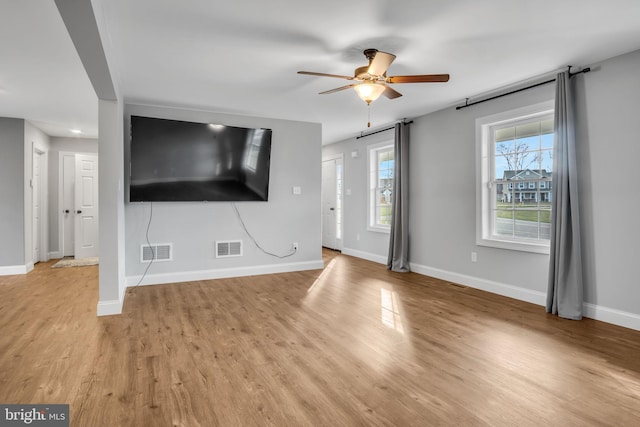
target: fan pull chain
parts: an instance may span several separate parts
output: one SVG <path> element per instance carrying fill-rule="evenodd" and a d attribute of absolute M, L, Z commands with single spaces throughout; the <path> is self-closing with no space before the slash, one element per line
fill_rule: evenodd
<path fill-rule="evenodd" d="M 371 105 L 369 102 L 367 107 L 368 117 L 368 122 L 367 127 L 370 128 L 371 126 L 370 118 L 371 112 Z"/>

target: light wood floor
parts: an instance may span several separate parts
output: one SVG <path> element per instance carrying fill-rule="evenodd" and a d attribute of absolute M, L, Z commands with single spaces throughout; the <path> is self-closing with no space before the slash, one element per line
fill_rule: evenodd
<path fill-rule="evenodd" d="M 380 265 L 325 250 L 325 270 L 135 288 L 126 298 L 123 315 L 97 318 L 97 267 L 51 269 L 51 263 L 41 263 L 29 275 L 0 277 L 0 403 L 70 403 L 72 426 L 431 426 L 435 425 L 530 426 L 640 425 L 640 333 L 588 319 L 579 322 L 562 320 L 546 314 L 543 308 L 418 275 L 390 273 Z"/>

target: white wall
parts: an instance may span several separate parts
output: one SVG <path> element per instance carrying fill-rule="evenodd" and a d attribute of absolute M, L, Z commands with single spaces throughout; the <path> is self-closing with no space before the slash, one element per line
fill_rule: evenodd
<path fill-rule="evenodd" d="M 549 256 L 545 255 L 476 246 L 476 184 L 475 119 L 554 98 L 554 85 L 550 84 L 461 110 L 450 108 L 417 118 L 411 126 L 410 199 L 410 260 L 414 271 L 544 305 L 546 293 Z M 640 289 L 634 264 L 636 240 L 640 237 L 640 227 L 637 217 L 640 210 L 640 193 L 637 189 L 637 165 L 640 153 L 637 123 L 640 113 L 640 50 L 593 65 L 590 73 L 574 77 L 579 94 L 577 98 L 578 152 L 584 260 L 586 316 L 640 329 Z M 374 143 L 382 137 L 376 136 L 356 141 L 352 139 L 324 147 L 323 155 L 345 152 L 345 188 L 351 188 L 353 196 L 345 196 L 345 247 L 386 259 L 387 249 L 383 241 L 366 232 L 366 144 Z M 357 148 L 360 152 L 358 159 L 352 159 L 350 152 Z M 477 252 L 477 263 L 471 263 L 471 252 Z"/>
<path fill-rule="evenodd" d="M 275 258 L 259 251 L 244 232 L 229 202 L 209 202 L 153 203 L 153 216 L 149 233 L 151 243 L 173 243 L 173 261 L 153 263 L 142 284 L 162 283 L 210 278 L 318 268 L 322 268 L 320 199 L 321 189 L 321 128 L 319 124 L 232 115 L 210 112 L 135 105 L 126 105 L 125 118 L 135 115 L 209 123 L 218 123 L 243 127 L 263 127 L 273 129 L 270 175 L 269 202 L 240 202 L 236 204 L 247 227 L 265 250 L 278 254 L 288 254 L 292 241 L 300 244 L 296 255 L 283 259 Z M 150 203 L 127 203 L 125 207 L 126 219 L 126 272 L 128 285 L 136 285 L 148 264 L 140 262 L 140 246 L 146 243 L 146 233 L 151 207 Z M 215 259 L 214 241 L 242 239 L 244 243 L 243 257 Z M 292 186 L 301 186 L 302 194 L 297 196 L 292 193 Z M 125 119 L 125 130 L 130 127 Z"/>

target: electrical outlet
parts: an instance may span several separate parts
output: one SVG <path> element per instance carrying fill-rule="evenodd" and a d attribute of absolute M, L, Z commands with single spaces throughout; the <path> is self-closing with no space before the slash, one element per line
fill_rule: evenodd
<path fill-rule="evenodd" d="M 475 252 L 471 252 L 471 261 L 475 263 L 476 261 L 477 263 L 477 253 Z"/>
<path fill-rule="evenodd" d="M 298 244 L 299 243 L 296 242 L 292 243 L 292 249 L 295 251 L 299 250 L 298 249 Z"/>

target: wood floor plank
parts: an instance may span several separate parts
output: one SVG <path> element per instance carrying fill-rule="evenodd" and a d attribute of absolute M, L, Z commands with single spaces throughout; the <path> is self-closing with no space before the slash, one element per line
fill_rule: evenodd
<path fill-rule="evenodd" d="M 73 426 L 395 426 L 454 425 L 477 426 L 531 426 L 640 425 L 640 332 L 587 319 L 577 322 L 550 316 L 541 307 L 416 274 L 400 274 L 387 271 L 384 266 L 324 250 L 324 270 L 129 288 L 122 315 L 96 318 L 98 266 L 52 269 L 52 263 L 40 263 L 29 275 L 0 277 L 0 403 L 70 403 Z"/>

